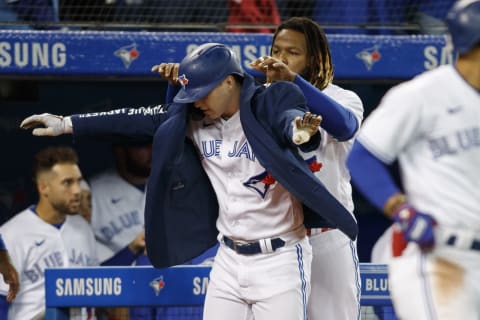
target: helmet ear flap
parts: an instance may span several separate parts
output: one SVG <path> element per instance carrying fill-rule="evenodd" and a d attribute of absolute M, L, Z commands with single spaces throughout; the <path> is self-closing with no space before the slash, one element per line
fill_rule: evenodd
<path fill-rule="evenodd" d="M 181 103 L 192 103 L 206 96 L 214 88 L 230 74 L 237 74 L 243 77 L 244 73 L 237 57 L 233 51 L 225 45 L 217 43 L 206 43 L 198 47 L 184 58 L 180 64 L 179 69 L 179 78 L 182 88 L 174 98 L 174 102 Z"/>
<path fill-rule="evenodd" d="M 480 0 L 473 1 L 471 0 L 458 0 L 452 7 L 447 14 L 446 21 L 450 34 L 454 49 L 460 54 L 469 51 L 480 43 Z"/>

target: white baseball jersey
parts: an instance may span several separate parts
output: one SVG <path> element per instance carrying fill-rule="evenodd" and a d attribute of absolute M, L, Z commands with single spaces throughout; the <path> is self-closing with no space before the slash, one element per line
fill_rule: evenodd
<path fill-rule="evenodd" d="M 468 85 L 452 65 L 440 67 L 417 77 L 412 81 L 403 83 L 390 90 L 382 100 L 379 106 L 367 119 L 358 139 L 369 151 L 386 163 L 390 163 L 398 157 L 402 175 L 402 181 L 410 203 L 418 210 L 432 215 L 440 225 L 471 229 L 480 231 L 480 171 L 478 167 L 480 160 L 480 97 L 478 91 Z"/>
<path fill-rule="evenodd" d="M 271 253 L 247 255 L 238 254 L 221 243 L 214 260 L 205 302 L 204 319 L 218 320 L 227 318 L 234 319 L 244 319 L 249 312 L 257 319 L 305 319 L 310 286 L 311 247 L 306 238 L 303 223 L 303 209 L 300 202 L 277 182 L 271 181 L 266 171 L 256 158 L 247 140 L 240 122 L 240 112 L 237 112 L 227 120 L 221 118 L 213 120 L 206 118 L 200 121 L 190 120 L 189 125 L 190 135 L 196 146 L 202 159 L 201 163 L 215 190 L 219 205 L 219 216 L 217 222 L 220 243 L 222 235 L 238 240 L 251 241 L 281 237 L 287 244 Z"/>
<path fill-rule="evenodd" d="M 299 228 L 303 225 L 303 210 L 300 202 L 277 182 L 267 185 L 262 181 L 265 176 L 266 172 L 256 158 L 247 140 L 240 122 L 240 113 L 236 112 L 228 121 L 221 118 L 214 120 L 206 119 L 199 121 L 190 120 L 190 130 L 192 139 L 197 147 L 202 158 L 202 165 L 208 176 L 216 192 L 219 203 L 219 217 L 217 221 L 217 227 L 221 234 L 240 240 L 253 240 L 267 238 L 273 238 Z"/>
<path fill-rule="evenodd" d="M 144 217 L 145 193 L 129 183 L 119 176 L 117 172 L 112 170 L 100 174 L 90 179 L 90 184 L 92 196 L 92 217 L 91 224 L 98 241 L 111 250 L 110 255 L 108 255 L 108 250 L 103 250 L 99 253 L 100 262 L 109 258 L 115 253 L 124 248 L 144 229 Z"/>
<path fill-rule="evenodd" d="M 480 160 L 480 96 L 478 90 L 470 86 L 459 74 L 451 64 L 424 73 L 391 89 L 382 100 L 378 108 L 368 118 L 358 138 L 366 148 L 385 163 L 389 163 L 398 157 L 404 188 L 409 202 L 419 211 L 432 215 L 438 224 L 435 228 L 435 249 L 423 253 L 414 242 L 410 242 L 401 256 L 392 258 L 389 262 L 389 281 L 392 299 L 398 316 L 403 319 L 463 319 L 480 319 L 480 251 L 471 248 L 472 239 L 480 239 L 480 171 L 478 167 Z"/>
<path fill-rule="evenodd" d="M 345 320 L 357 319 L 359 312 L 359 297 L 360 293 L 359 264 L 356 247 L 356 243 L 352 241 L 339 230 L 332 230 L 327 232 L 319 233 L 313 232 L 309 239 L 313 249 L 312 274 L 312 286 L 308 309 L 309 319 L 314 320 L 326 319 Z M 305 160 L 315 156 L 318 162 L 322 164 L 322 169 L 314 173 L 325 186 L 329 192 L 353 214 L 354 207 L 349 172 L 346 166 L 346 158 L 354 142 L 354 137 L 346 141 L 338 141 L 321 128 L 320 129 L 322 138 L 320 146 L 314 151 L 301 154 Z M 356 93 L 342 88 L 331 83 L 322 92 L 353 113 L 360 125 L 363 119 L 363 103 Z M 339 306 L 338 301 L 343 302 Z"/>
<path fill-rule="evenodd" d="M 8 248 L 13 264 L 19 273 L 20 289 L 14 301 L 9 308 L 8 320 L 33 319 L 45 313 L 45 292 L 44 271 L 48 268 L 93 266 L 98 264 L 96 253 L 94 236 L 90 226 L 81 216 L 67 216 L 65 221 L 59 229 L 44 221 L 30 208 L 16 215 L 0 227 L 0 231 Z M 8 287 L 0 278 L 0 294 L 7 295 Z"/>

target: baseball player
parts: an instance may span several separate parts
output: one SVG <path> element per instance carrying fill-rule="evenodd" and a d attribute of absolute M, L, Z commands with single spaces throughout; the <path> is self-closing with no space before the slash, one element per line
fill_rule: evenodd
<path fill-rule="evenodd" d="M 78 115 L 70 117 L 60 117 L 47 114 L 30 116 L 20 124 L 25 129 L 42 123 L 47 128 L 36 128 L 33 133 L 39 135 L 54 135 L 73 132 L 77 137 L 92 134 L 153 135 L 152 171 L 148 184 L 145 214 L 147 250 L 154 265 L 160 266 L 174 262 L 184 255 L 192 255 L 194 250 L 207 248 L 212 235 L 210 217 L 217 207 L 216 227 L 220 233 L 216 235 L 221 244 L 214 261 L 205 303 L 204 320 L 243 319 L 251 311 L 256 319 L 306 319 L 306 307 L 308 302 L 311 260 L 311 249 L 303 222 L 304 203 L 342 230 L 352 238 L 356 238 L 357 226 L 351 215 L 321 184 L 298 154 L 298 145 L 305 151 L 318 147 L 319 139 L 318 128 L 321 118 L 307 112 L 303 95 L 295 85 L 285 82 L 274 83 L 267 88 L 256 84 L 251 76 L 244 73 L 233 51 L 221 44 L 209 43 L 200 46 L 183 59 L 178 68 L 183 87 L 168 108 L 142 109 L 127 109 L 96 115 Z M 170 252 L 174 247 L 173 238 L 181 250 Z M 169 221 L 165 228 L 159 221 Z M 192 144 L 198 152 L 194 156 Z M 189 220 L 175 220 L 188 216 Z"/>
<path fill-rule="evenodd" d="M 450 32 L 453 45 L 459 55 L 454 65 L 446 65 L 424 73 L 391 89 L 385 96 L 378 107 L 367 119 L 352 149 L 348 162 L 353 181 L 370 201 L 389 216 L 401 230 L 408 244 L 401 254 L 393 257 L 389 264 L 389 282 L 395 310 L 400 319 L 480 319 L 480 218 L 478 182 L 480 178 L 478 167 L 480 157 L 480 1 L 460 0 L 455 3 L 448 13 L 446 21 Z M 397 186 L 385 166 L 395 160 L 399 161 L 404 192 Z"/>
<path fill-rule="evenodd" d="M 0 231 L 10 252 L 13 264 L 19 272 L 20 289 L 15 300 L 10 305 L 8 309 L 8 320 L 29 319 L 39 319 L 43 317 L 45 310 L 45 291 L 44 272 L 45 268 L 62 267 L 76 267 L 97 265 L 94 235 L 88 223 L 78 213 L 80 198 L 80 183 L 82 177 L 78 164 L 77 156 L 73 149 L 66 147 L 50 147 L 41 151 L 35 156 L 34 171 L 34 176 L 39 196 L 38 203 L 17 214 L 0 227 Z M 0 294 L 6 295 L 8 288 L 4 282 L 0 280 Z M 7 314 L 2 314 L 0 318 L 7 319 Z M 77 309 L 74 314 L 79 314 Z"/>
<path fill-rule="evenodd" d="M 0 235 L 0 273 L 2 274 L 3 280 L 9 287 L 7 295 L 0 295 L 0 309 L 8 308 L 7 302 L 11 303 L 14 299 L 18 291 L 19 287 L 19 278 L 18 273 L 15 268 L 12 264 L 11 259 L 1 234 Z"/>
<path fill-rule="evenodd" d="M 258 71 L 266 72 L 267 82 L 283 80 L 293 82 L 299 86 L 307 99 L 308 108 L 314 113 L 321 115 L 323 119 L 320 130 L 322 138 L 319 148 L 312 152 L 301 154 L 306 159 L 317 161 L 322 167 L 315 174 L 332 194 L 353 214 L 352 189 L 350 183 L 350 176 L 345 163 L 347 155 L 353 144 L 354 138 L 363 118 L 363 105 L 360 99 L 354 92 L 343 89 L 333 83 L 333 69 L 328 42 L 324 32 L 317 23 L 307 18 L 294 17 L 279 25 L 273 37 L 271 56 L 264 56 L 252 62 L 251 67 Z M 338 230 L 325 223 L 324 227 L 308 229 L 313 250 L 311 293 L 308 311 L 309 319 L 351 320 L 360 318 L 360 286 L 359 261 L 356 249 L 356 242 L 351 240 Z"/>
<path fill-rule="evenodd" d="M 92 215 L 91 224 L 98 241 L 111 250 L 110 255 L 100 257 L 100 261 L 104 261 L 124 248 L 140 234 L 144 232 L 144 217 L 143 212 L 145 204 L 145 187 L 150 170 L 151 144 L 121 145 L 116 144 L 113 148 L 116 168 L 109 169 L 91 178 L 90 183 L 92 195 Z"/>

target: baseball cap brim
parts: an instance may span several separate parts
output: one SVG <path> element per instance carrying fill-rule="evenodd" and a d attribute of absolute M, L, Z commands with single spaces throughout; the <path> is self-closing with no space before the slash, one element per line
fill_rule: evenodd
<path fill-rule="evenodd" d="M 195 88 L 187 88 L 183 87 L 176 95 L 173 100 L 176 103 L 192 103 L 201 99 L 208 95 L 223 79 L 219 79 L 207 85 L 201 87 Z"/>

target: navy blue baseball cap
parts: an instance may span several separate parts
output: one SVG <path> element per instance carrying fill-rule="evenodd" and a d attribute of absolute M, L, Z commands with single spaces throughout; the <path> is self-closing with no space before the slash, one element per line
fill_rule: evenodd
<path fill-rule="evenodd" d="M 233 74 L 244 76 L 244 72 L 237 57 L 233 51 L 225 45 L 217 43 L 206 43 L 198 47 L 184 58 L 181 62 L 179 68 L 179 83 L 183 86 L 174 98 L 174 102 L 179 103 L 192 103 L 199 100 L 208 95 L 208 93 L 221 83 L 228 75 Z"/>

